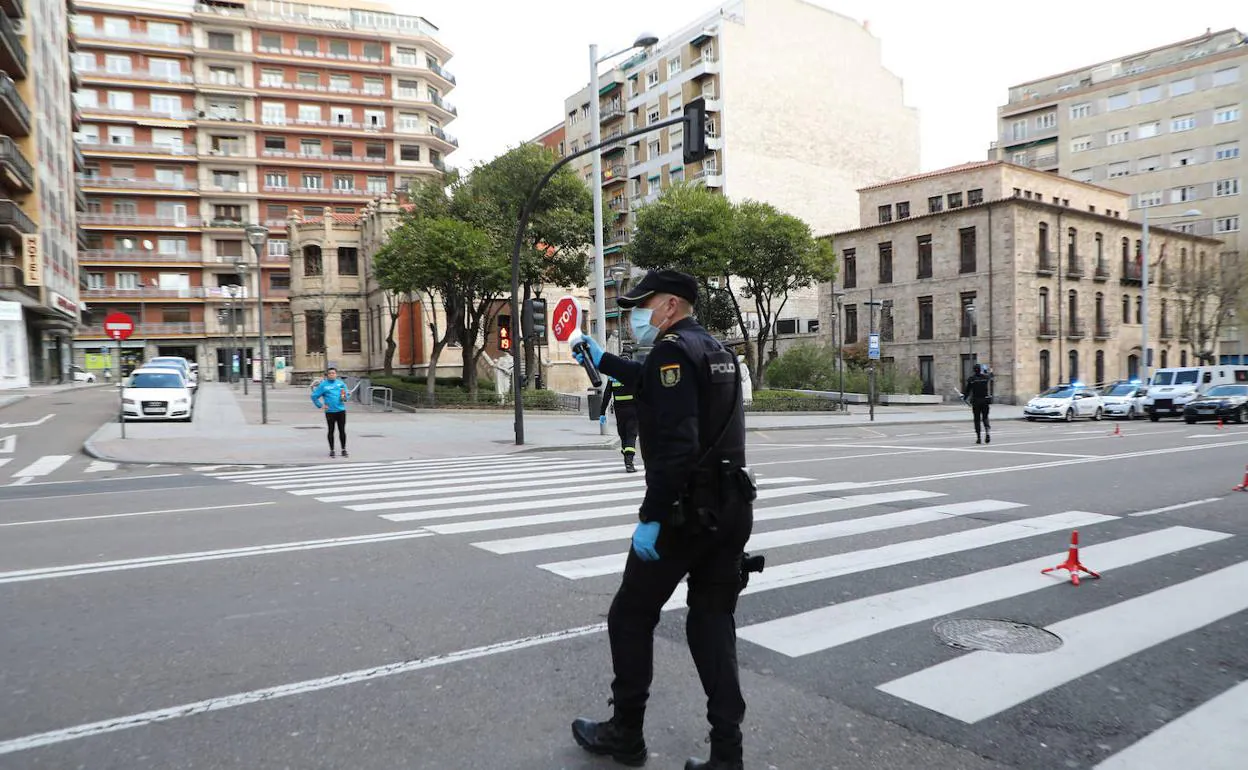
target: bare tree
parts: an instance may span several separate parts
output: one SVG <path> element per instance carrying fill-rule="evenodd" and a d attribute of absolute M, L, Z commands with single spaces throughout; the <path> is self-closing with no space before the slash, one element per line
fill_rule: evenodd
<path fill-rule="evenodd" d="M 1180 338 L 1188 342 L 1197 363 L 1207 364 L 1215 361 L 1217 344 L 1223 329 L 1239 305 L 1242 292 L 1245 286 L 1245 274 L 1237 258 L 1230 254 L 1216 255 L 1210 259 L 1202 252 L 1193 267 L 1180 275 L 1178 288 L 1179 300 Z"/>

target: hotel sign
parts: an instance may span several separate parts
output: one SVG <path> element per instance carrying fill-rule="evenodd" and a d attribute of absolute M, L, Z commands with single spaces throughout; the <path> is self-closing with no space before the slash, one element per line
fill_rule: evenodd
<path fill-rule="evenodd" d="M 41 254 L 38 234 L 24 234 L 22 238 L 23 270 L 25 286 L 43 286 L 43 275 Z"/>

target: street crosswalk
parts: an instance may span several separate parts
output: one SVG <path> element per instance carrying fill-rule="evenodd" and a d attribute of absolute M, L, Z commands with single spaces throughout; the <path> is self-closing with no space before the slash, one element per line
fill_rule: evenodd
<path fill-rule="evenodd" d="M 1174 525 L 1085 510 L 1047 510 L 1033 502 L 975 498 L 966 487 L 954 492 L 872 482 L 831 482 L 779 474 L 761 476 L 750 550 L 768 555 L 766 571 L 752 576 L 739 605 L 738 622 L 743 648 L 796 671 L 844 670 L 834 664 L 862 655 L 883 640 L 923 646 L 884 667 L 848 667 L 865 705 L 891 702 L 891 718 L 935 714 L 950 724 L 979 727 L 1028 721 L 1031 705 L 1049 696 L 1061 701 L 1067 692 L 1134 662 L 1148 662 L 1179 642 L 1190 658 L 1183 663 L 1226 671 L 1225 652 L 1201 643 L 1202 635 L 1248 622 L 1248 565 L 1233 535 L 1213 529 Z M 214 478 L 271 489 L 427 531 L 554 579 L 608 589 L 619 580 L 644 486 L 644 474 L 626 475 L 616 458 L 528 454 L 208 472 Z M 1105 734 L 1081 766 L 1112 770 L 1173 766 L 1177 759 L 1206 770 L 1238 768 L 1248 749 L 1248 666 L 1238 665 L 1229 677 L 1159 681 L 1183 707 L 1159 717 L 1147 698 L 1115 703 L 1125 727 Z M 929 630 L 945 618 L 995 618 L 1004 606 L 1015 620 L 1034 622 L 1061 640 L 1059 647 L 1042 653 L 1019 654 L 950 646 Z M 1106 577 L 1077 588 L 1040 570 L 1063 561 L 1066 537 L 1073 528 L 1084 533 L 1083 560 Z M 687 589 L 683 583 L 663 608 L 672 612 L 685 606 Z M 1151 573 L 1164 562 L 1167 578 L 1159 583 Z"/>
<path fill-rule="evenodd" d="M 50 454 L 31 458 L 0 457 L 0 484 L 14 484 L 19 485 L 43 483 L 52 480 L 60 481 L 85 480 L 99 478 L 98 474 L 120 472 L 131 473 L 147 469 L 168 467 L 160 464 L 129 465 L 125 466 L 112 462 L 94 459 L 84 455 Z"/>

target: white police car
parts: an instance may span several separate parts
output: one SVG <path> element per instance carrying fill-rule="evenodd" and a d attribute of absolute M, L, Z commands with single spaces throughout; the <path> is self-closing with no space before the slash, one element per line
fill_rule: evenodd
<path fill-rule="evenodd" d="M 1039 419 L 1073 421 L 1077 417 L 1085 417 L 1100 421 L 1105 411 L 1098 391 L 1079 383 L 1072 383 L 1057 386 L 1043 392 L 1029 401 L 1024 408 L 1024 418 L 1030 422 Z"/>
<path fill-rule="evenodd" d="M 1111 384 L 1102 389 L 1100 396 L 1105 417 L 1114 418 L 1123 418 L 1132 420 L 1147 414 L 1145 402 L 1146 400 L 1147 388 L 1137 381 L 1118 381 Z"/>

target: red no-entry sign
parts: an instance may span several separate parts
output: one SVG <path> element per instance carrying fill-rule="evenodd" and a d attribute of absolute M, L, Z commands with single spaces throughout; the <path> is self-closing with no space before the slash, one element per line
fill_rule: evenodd
<path fill-rule="evenodd" d="M 551 331 L 556 340 L 566 343 L 580 327 L 580 308 L 575 298 L 569 295 L 562 297 L 556 304 L 551 319 Z"/>
<path fill-rule="evenodd" d="M 116 340 L 124 340 L 131 336 L 134 330 L 134 323 L 132 318 L 125 313 L 115 312 L 108 315 L 104 321 L 104 328 L 107 336 Z"/>

